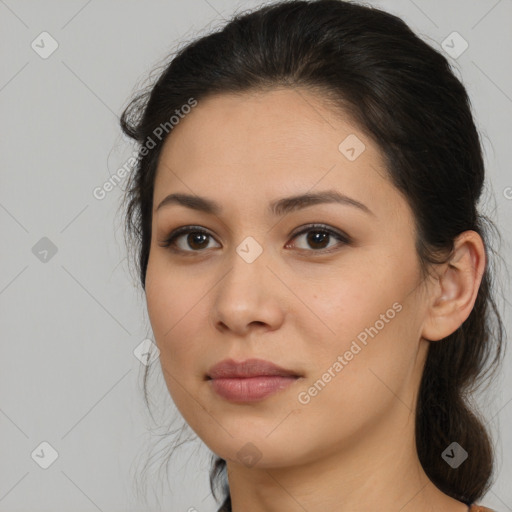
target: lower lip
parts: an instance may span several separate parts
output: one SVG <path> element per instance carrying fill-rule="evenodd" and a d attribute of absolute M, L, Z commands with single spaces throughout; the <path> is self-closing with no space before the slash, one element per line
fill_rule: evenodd
<path fill-rule="evenodd" d="M 247 378 L 220 378 L 210 380 L 213 390 L 222 397 L 230 401 L 237 402 L 251 402 L 261 400 L 291 385 L 298 378 L 294 377 L 272 376 L 258 376 Z"/>

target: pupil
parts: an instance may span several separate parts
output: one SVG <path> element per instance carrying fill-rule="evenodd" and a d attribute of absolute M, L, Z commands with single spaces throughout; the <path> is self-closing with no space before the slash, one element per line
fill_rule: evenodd
<path fill-rule="evenodd" d="M 316 232 L 312 231 L 308 236 L 308 243 L 312 244 L 314 246 L 319 243 L 322 245 L 320 248 L 321 248 L 325 247 L 325 243 L 324 245 L 321 244 L 329 237 L 329 234 L 325 232 L 316 231 Z"/>
<path fill-rule="evenodd" d="M 207 235 L 202 233 L 192 233 L 188 235 L 188 241 L 189 245 L 193 248 L 202 248 L 204 245 L 205 240 L 206 242 Z M 202 237 L 202 245 L 200 240 L 199 242 L 199 247 L 195 246 L 195 242 Z"/>

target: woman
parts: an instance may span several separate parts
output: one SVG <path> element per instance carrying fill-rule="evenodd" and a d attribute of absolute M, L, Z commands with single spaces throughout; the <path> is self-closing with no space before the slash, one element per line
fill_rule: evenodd
<path fill-rule="evenodd" d="M 183 418 L 215 455 L 210 484 L 224 483 L 221 511 L 431 511 L 458 512 L 490 510 L 475 505 L 490 487 L 494 466 L 492 444 L 482 421 L 464 399 L 488 370 L 497 368 L 502 352 L 502 325 L 492 291 L 487 231 L 477 207 L 484 180 L 482 152 L 465 88 L 452 72 L 445 57 L 418 38 L 402 20 L 383 11 L 338 0 L 280 2 L 234 18 L 225 27 L 182 48 L 151 87 L 132 101 L 121 120 L 123 131 L 140 144 L 139 159 L 127 193 L 127 228 L 137 249 L 137 265 L 167 387 Z"/>

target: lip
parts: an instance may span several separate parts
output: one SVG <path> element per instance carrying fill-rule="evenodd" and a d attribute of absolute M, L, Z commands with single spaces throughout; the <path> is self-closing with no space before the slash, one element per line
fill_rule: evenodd
<path fill-rule="evenodd" d="M 300 377 L 298 373 L 292 370 L 286 369 L 266 360 L 254 358 L 239 362 L 237 362 L 232 359 L 226 359 L 212 366 L 208 372 L 207 377 L 211 379 L 230 378 L 245 378 L 267 376 L 294 377 Z"/>
<path fill-rule="evenodd" d="M 237 362 L 232 359 L 226 359 L 210 368 L 207 377 L 213 390 L 219 395 L 227 400 L 234 402 L 252 402 L 261 400 L 286 388 L 302 376 L 296 372 L 279 366 L 269 361 L 258 359 L 253 359 Z"/>

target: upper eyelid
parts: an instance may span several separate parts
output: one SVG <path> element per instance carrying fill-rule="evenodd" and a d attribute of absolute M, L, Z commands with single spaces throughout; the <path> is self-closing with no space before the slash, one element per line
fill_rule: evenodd
<path fill-rule="evenodd" d="M 293 232 L 289 235 L 294 237 L 307 231 L 315 229 L 328 231 L 343 237 L 349 238 L 349 236 L 341 231 L 333 227 L 324 224 L 318 223 L 312 223 L 303 225 L 293 230 Z M 171 232 L 167 238 L 178 236 L 192 232 L 200 232 L 208 235 L 214 238 L 216 237 L 208 229 L 201 226 L 193 225 L 186 225 L 177 228 Z"/>

